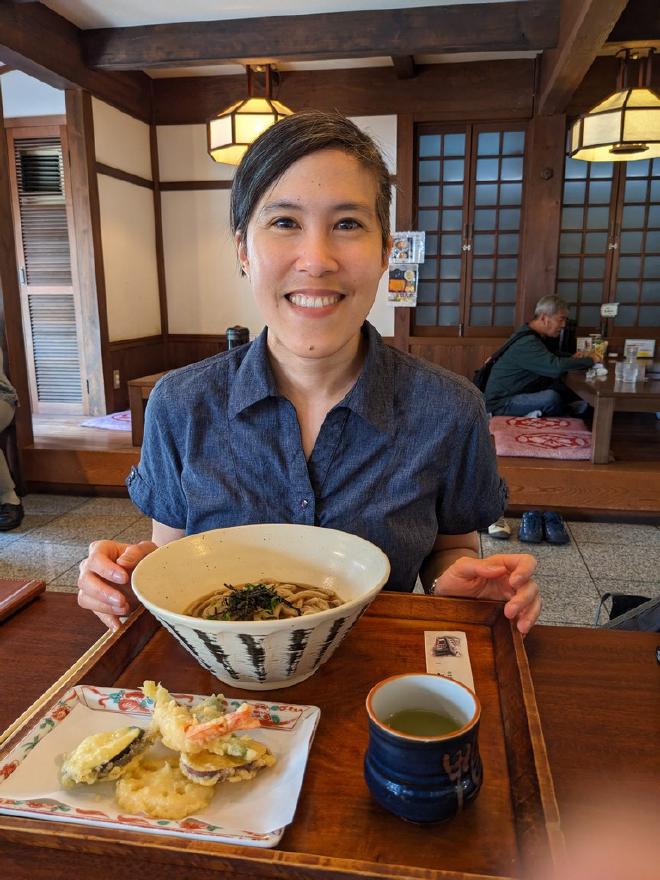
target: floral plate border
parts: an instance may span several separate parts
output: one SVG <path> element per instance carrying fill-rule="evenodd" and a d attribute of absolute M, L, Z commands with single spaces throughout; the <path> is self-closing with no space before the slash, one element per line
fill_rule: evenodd
<path fill-rule="evenodd" d="M 282 838 L 285 828 L 279 828 L 265 835 L 246 830 L 231 831 L 194 817 L 188 817 L 181 820 L 154 819 L 144 816 L 129 815 L 112 817 L 100 810 L 83 810 L 50 798 L 22 800 L 0 797 L 0 814 L 19 815 L 31 818 L 44 818 L 103 827 L 123 828 L 160 834 L 172 834 L 224 843 L 266 847 L 276 846 Z M 110 688 L 83 685 L 75 687 L 64 695 L 16 744 L 0 763 L 0 784 L 11 776 L 32 751 L 73 709 L 78 702 L 90 709 L 144 717 L 152 715 L 153 701 L 145 696 L 141 690 Z M 232 711 L 244 702 L 253 705 L 263 727 L 282 730 L 292 730 L 308 709 L 316 709 L 317 717 L 310 739 L 311 745 L 320 713 L 317 707 L 251 700 L 226 699 Z M 180 702 L 191 706 L 205 698 L 198 695 L 177 693 L 172 695 Z"/>

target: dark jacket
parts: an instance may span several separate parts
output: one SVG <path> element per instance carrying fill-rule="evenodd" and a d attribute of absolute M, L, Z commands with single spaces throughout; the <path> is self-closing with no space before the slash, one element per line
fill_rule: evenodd
<path fill-rule="evenodd" d="M 590 368 L 593 364 L 593 359 L 589 357 L 558 356 L 550 352 L 546 346 L 541 335 L 532 331 L 523 336 L 509 348 L 493 365 L 486 388 L 485 394 L 487 410 L 491 412 L 500 407 L 514 395 L 544 390 L 552 386 L 561 375 L 569 370 Z M 530 328 L 526 324 L 516 330 L 514 336 Z"/>

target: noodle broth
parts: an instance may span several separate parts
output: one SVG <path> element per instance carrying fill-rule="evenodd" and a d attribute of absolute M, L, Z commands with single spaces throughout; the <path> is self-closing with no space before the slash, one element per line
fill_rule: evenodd
<path fill-rule="evenodd" d="M 234 585 L 227 584 L 196 600 L 187 607 L 184 614 L 208 620 L 237 621 L 252 621 L 282 619 L 318 613 L 344 604 L 344 600 L 333 589 L 305 584 L 267 580 L 262 580 Z"/>

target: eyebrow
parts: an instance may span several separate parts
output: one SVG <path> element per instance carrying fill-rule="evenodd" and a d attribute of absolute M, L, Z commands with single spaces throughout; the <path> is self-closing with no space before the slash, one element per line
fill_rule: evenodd
<path fill-rule="evenodd" d="M 263 206 L 260 213 L 273 213 L 281 211 L 295 211 L 304 210 L 304 206 L 299 203 L 286 200 L 279 200 L 281 201 L 271 202 Z M 373 209 L 368 205 L 364 203 L 354 202 L 346 202 L 330 206 L 333 211 L 347 211 L 371 213 Z"/>

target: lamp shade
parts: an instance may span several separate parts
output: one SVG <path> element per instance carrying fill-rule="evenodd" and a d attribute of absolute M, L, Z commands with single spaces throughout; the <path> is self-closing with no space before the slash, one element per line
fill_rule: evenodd
<path fill-rule="evenodd" d="M 250 144 L 262 133 L 272 125 L 294 112 L 278 101 L 265 97 L 249 97 L 231 105 L 209 121 L 207 126 L 208 152 L 214 160 L 227 164 L 238 165 Z"/>
<path fill-rule="evenodd" d="M 627 161 L 660 157 L 660 98 L 648 88 L 627 88 L 616 91 L 587 113 L 579 117 L 570 130 L 569 154 L 572 158 L 595 162 Z"/>

